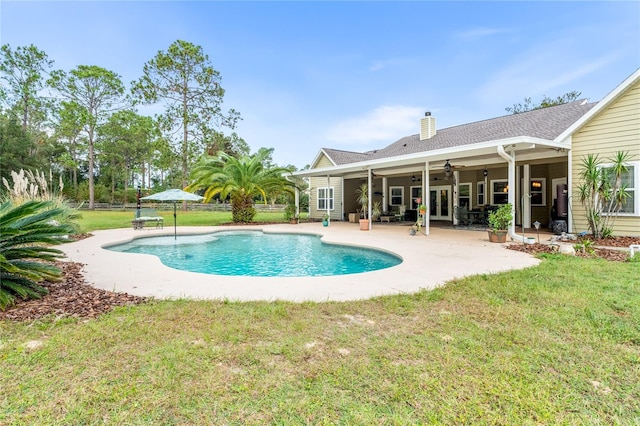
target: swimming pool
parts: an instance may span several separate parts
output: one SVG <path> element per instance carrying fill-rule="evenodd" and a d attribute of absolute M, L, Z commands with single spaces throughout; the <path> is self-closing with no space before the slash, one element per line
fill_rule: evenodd
<path fill-rule="evenodd" d="M 218 275 L 238 276 L 285 277 L 299 277 L 340 275 L 367 272 L 388 268 L 399 264 L 403 261 L 397 256 L 380 250 L 322 243 L 319 236 L 306 234 L 274 233 L 264 233 L 260 231 L 223 231 L 209 234 L 181 236 L 176 240 L 171 236 L 143 238 L 136 239 L 128 243 L 105 247 L 107 249 L 120 252 L 150 254 L 158 257 L 162 263 L 174 269 Z"/>

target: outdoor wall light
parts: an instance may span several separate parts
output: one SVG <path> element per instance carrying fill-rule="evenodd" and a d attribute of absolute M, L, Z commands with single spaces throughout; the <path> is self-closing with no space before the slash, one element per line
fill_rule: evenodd
<path fill-rule="evenodd" d="M 485 167 L 483 172 L 483 176 L 486 177 L 488 176 L 488 171 L 486 167 Z"/>
<path fill-rule="evenodd" d="M 444 170 L 447 174 L 448 173 L 451 171 L 451 166 L 448 159 L 447 161 L 446 159 L 446 162 L 444 166 Z"/>

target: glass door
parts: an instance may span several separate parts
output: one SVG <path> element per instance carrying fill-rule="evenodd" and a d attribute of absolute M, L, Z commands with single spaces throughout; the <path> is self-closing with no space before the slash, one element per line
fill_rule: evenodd
<path fill-rule="evenodd" d="M 451 211 L 451 198 L 450 196 L 451 190 L 449 186 L 430 187 L 429 204 L 429 210 L 430 220 L 452 220 Z"/>

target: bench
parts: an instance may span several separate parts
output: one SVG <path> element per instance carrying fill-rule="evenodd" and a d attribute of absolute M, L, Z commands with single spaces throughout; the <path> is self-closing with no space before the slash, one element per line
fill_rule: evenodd
<path fill-rule="evenodd" d="M 156 209 L 144 208 L 142 209 L 136 210 L 134 218 L 131 222 L 134 230 L 139 230 L 144 229 L 144 225 L 148 222 L 152 222 L 155 223 L 156 227 L 162 229 L 163 227 L 163 217 L 159 215 Z"/>

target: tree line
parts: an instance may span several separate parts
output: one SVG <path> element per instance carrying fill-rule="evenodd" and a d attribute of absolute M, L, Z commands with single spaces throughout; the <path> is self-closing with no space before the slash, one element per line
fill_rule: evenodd
<path fill-rule="evenodd" d="M 14 47 L 6 44 L 0 48 L 0 177 L 8 179 L 11 172 L 23 169 L 48 171 L 51 185 L 61 179 L 65 196 L 70 199 L 87 202 L 91 210 L 96 202 L 127 201 L 127 194 L 135 194 L 135 187 L 161 189 L 169 187 L 187 187 L 192 168 L 201 156 L 223 153 L 236 158 L 251 155 L 249 146 L 234 130 L 241 117 L 235 109 L 224 110 L 222 105 L 225 93 L 221 83 L 221 77 L 202 48 L 187 41 L 177 40 L 164 51 L 160 51 L 143 65 L 141 76 L 127 87 L 118 73 L 96 65 L 80 65 L 69 71 L 54 69 L 54 61 L 34 45 Z M 257 153 L 266 168 L 272 167 L 273 148 L 261 148 Z M 137 108 L 142 106 L 152 106 L 162 111 L 153 117 L 140 114 Z M 296 170 L 290 165 L 282 168 Z"/>

